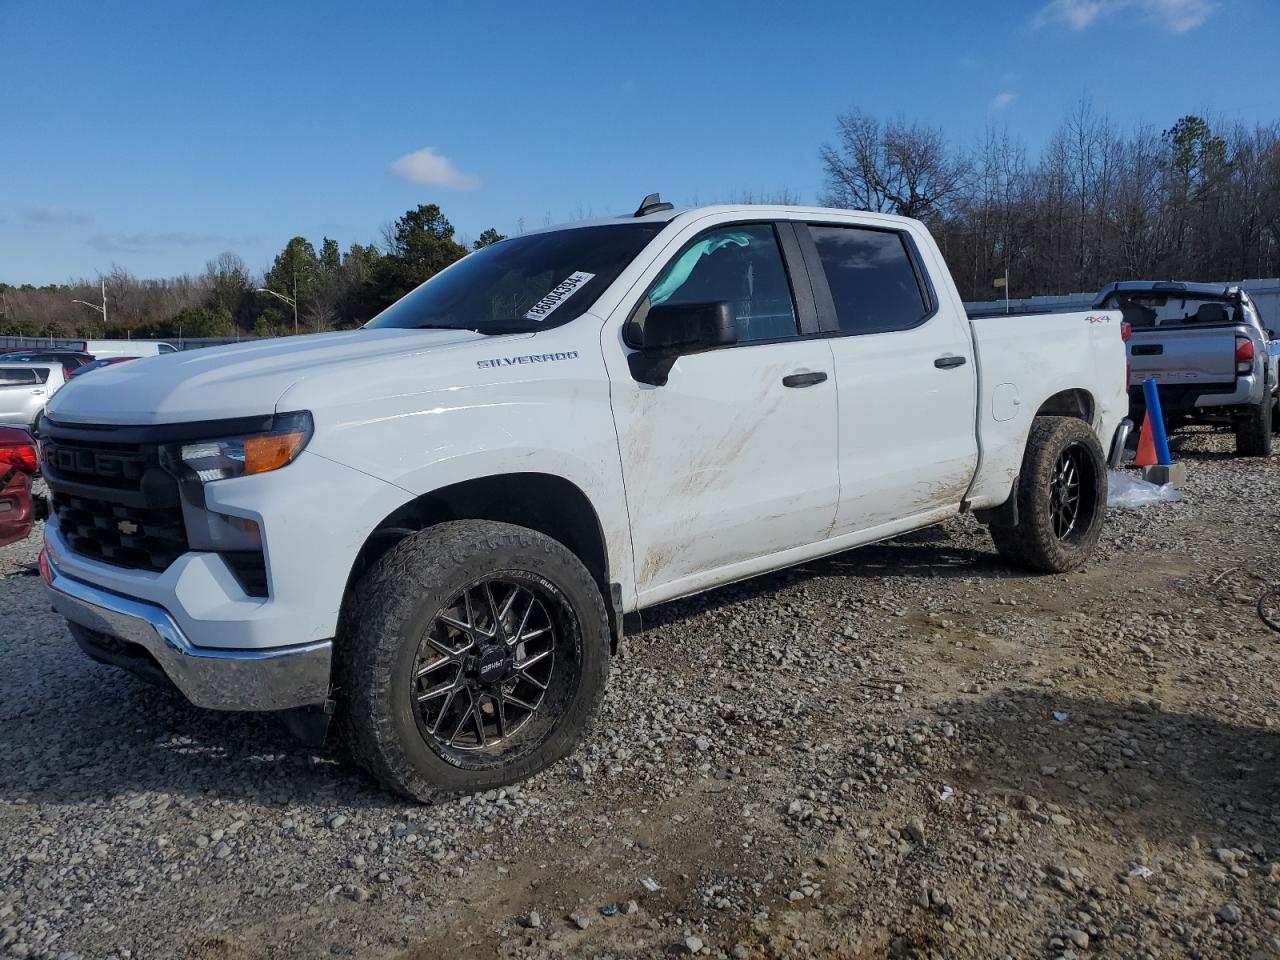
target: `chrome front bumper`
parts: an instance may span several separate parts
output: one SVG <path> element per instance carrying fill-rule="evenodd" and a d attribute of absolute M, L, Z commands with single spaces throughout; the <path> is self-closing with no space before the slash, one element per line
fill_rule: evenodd
<path fill-rule="evenodd" d="M 271 711 L 323 704 L 329 695 L 332 641 L 277 648 L 245 650 L 198 647 L 190 643 L 172 617 L 160 606 L 105 591 L 62 574 L 44 552 L 39 564 L 55 610 L 72 623 L 108 640 L 106 644 L 89 646 L 79 635 L 76 641 L 96 658 L 145 675 L 157 666 L 189 701 L 203 708 L 239 711 Z"/>

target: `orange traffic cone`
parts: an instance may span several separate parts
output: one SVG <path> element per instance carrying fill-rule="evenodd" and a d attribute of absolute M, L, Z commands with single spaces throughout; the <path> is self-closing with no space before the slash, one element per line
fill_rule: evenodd
<path fill-rule="evenodd" d="M 1158 461 L 1154 441 L 1154 436 L 1151 427 L 1150 412 L 1146 411 L 1140 434 L 1134 464 L 1139 467 L 1144 467 L 1155 465 Z"/>

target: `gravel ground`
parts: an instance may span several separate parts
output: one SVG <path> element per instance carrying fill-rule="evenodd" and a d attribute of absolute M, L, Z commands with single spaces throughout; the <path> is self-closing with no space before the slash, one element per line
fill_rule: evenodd
<path fill-rule="evenodd" d="M 45 602 L 33 565 L 35 541 L 0 550 L 0 950 L 16 957 L 255 958 L 327 955 L 401 958 L 706 955 L 740 957 L 1280 957 L 1280 640 L 1257 621 L 1253 599 L 1280 576 L 1280 476 L 1275 461 L 1231 458 L 1229 436 L 1190 433 L 1181 449 L 1190 469 L 1185 502 L 1111 515 L 1095 562 L 1075 575 L 1036 577 L 1010 572 L 998 562 L 984 529 L 968 519 L 653 610 L 615 663 L 604 711 L 587 743 L 567 762 L 519 787 L 428 809 L 395 800 L 329 755 L 300 748 L 272 718 L 208 713 L 81 656 Z"/>

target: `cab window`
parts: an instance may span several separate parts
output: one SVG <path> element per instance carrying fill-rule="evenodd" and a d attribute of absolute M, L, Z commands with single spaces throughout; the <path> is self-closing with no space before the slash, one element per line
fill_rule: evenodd
<path fill-rule="evenodd" d="M 7 368 L 0 368 L 0 387 L 7 386 L 33 385 L 39 382 L 35 368 L 26 367 L 11 367 Z"/>
<path fill-rule="evenodd" d="M 686 247 L 664 270 L 648 293 L 649 306 L 729 301 L 733 309 L 740 342 L 783 339 L 798 336 L 797 317 L 791 289 L 774 228 L 767 224 L 734 225 L 708 232 Z"/>
<path fill-rule="evenodd" d="M 834 304 L 840 331 L 847 334 L 864 334 L 906 330 L 918 325 L 930 315 L 929 297 L 923 288 L 905 237 L 897 231 L 865 228 L 810 225 L 809 229 L 818 253 Z"/>

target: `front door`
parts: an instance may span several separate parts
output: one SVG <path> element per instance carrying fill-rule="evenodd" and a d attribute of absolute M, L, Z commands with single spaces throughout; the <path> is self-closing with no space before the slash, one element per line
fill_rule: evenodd
<path fill-rule="evenodd" d="M 635 382 L 622 355 L 607 352 L 633 542 L 637 587 L 642 605 L 693 591 L 718 578 L 731 579 L 734 566 L 825 538 L 833 521 L 838 500 L 836 398 L 831 352 L 824 339 L 802 339 L 793 286 L 807 281 L 782 254 L 778 230 L 789 231 L 791 226 L 755 223 L 724 225 L 691 235 L 649 285 L 641 304 L 731 302 L 738 328 L 738 345 L 678 359 L 663 386 Z M 800 258 L 793 234 L 784 234 L 794 266 Z"/>

